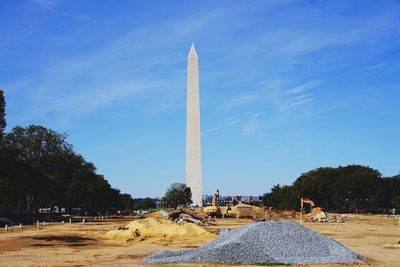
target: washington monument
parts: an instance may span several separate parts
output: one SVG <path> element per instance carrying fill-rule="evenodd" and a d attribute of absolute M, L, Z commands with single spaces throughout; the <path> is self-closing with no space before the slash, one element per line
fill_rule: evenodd
<path fill-rule="evenodd" d="M 201 149 L 200 126 L 199 80 L 198 69 L 198 58 L 193 42 L 188 55 L 187 70 L 187 107 L 186 130 L 186 185 L 191 188 L 192 196 L 192 200 L 194 205 L 202 206 L 201 159 Z"/>

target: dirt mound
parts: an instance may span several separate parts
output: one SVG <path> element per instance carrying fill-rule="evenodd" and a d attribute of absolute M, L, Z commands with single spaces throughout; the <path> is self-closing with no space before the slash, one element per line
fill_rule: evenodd
<path fill-rule="evenodd" d="M 168 212 L 164 210 L 159 210 L 161 211 L 152 212 L 147 215 L 146 214 L 146 218 L 150 218 L 163 219 L 167 219 L 169 218 L 169 214 Z"/>
<path fill-rule="evenodd" d="M 111 240 L 132 240 L 139 236 L 134 231 L 122 229 L 114 229 L 109 231 L 101 237 Z"/>
<path fill-rule="evenodd" d="M 138 237 L 169 237 L 178 238 L 189 237 L 212 236 L 216 236 L 203 228 L 195 224 L 191 223 L 184 223 L 180 224 L 173 222 L 169 220 L 153 218 L 146 218 L 144 219 L 139 219 L 131 222 L 124 228 L 114 229 L 110 231 L 103 235 L 103 238 L 114 240 L 130 240 L 134 239 Z"/>

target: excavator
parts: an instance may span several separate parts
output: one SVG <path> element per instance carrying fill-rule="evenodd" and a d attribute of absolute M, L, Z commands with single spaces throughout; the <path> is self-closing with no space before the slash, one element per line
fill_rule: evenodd
<path fill-rule="evenodd" d="M 318 219 L 322 219 L 327 217 L 327 215 L 324 210 L 324 208 L 316 206 L 315 202 L 309 199 L 301 197 L 301 214 L 304 219 L 309 220 Z M 311 207 L 311 211 L 307 213 L 305 207 L 304 209 L 304 204 L 309 204 Z"/>
<path fill-rule="evenodd" d="M 233 212 L 233 206 L 230 202 L 225 206 L 219 206 L 219 190 L 217 189 L 213 196 L 211 204 L 206 205 L 203 209 L 203 212 L 212 217 L 232 217 L 236 215 Z"/>
<path fill-rule="evenodd" d="M 212 217 L 216 217 L 220 215 L 221 214 L 219 206 L 219 190 L 217 189 L 216 193 L 214 193 L 212 200 L 212 201 L 211 205 L 207 205 L 203 208 L 203 212 L 211 216 Z"/>

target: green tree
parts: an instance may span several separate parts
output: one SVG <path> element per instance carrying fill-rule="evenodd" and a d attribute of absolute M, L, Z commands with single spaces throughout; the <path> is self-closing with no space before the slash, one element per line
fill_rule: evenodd
<path fill-rule="evenodd" d="M 397 175 L 390 178 L 385 179 L 383 185 L 384 189 L 383 191 L 385 195 L 384 202 L 385 200 L 385 206 L 389 208 L 389 209 L 394 208 L 396 208 L 399 212 L 400 210 L 400 175 Z"/>
<path fill-rule="evenodd" d="M 349 165 L 344 167 L 340 166 L 336 168 L 325 167 L 312 170 L 306 173 L 301 174 L 291 186 L 282 186 L 278 185 L 273 187 L 270 192 L 265 194 L 263 200 L 263 204 L 280 209 L 286 208 L 299 209 L 300 198 L 305 197 L 313 200 L 317 205 L 325 208 L 329 211 L 364 212 L 381 212 L 395 206 L 397 202 L 396 197 L 396 189 L 399 182 L 394 178 L 383 178 L 378 171 L 366 166 L 354 165 Z"/>
<path fill-rule="evenodd" d="M 124 193 L 126 194 L 121 194 L 120 197 L 121 201 L 123 205 L 122 210 L 128 211 L 133 209 L 133 200 L 132 195 Z"/>
<path fill-rule="evenodd" d="M 51 207 L 56 206 L 69 208 L 80 207 L 86 210 L 107 211 L 125 209 L 129 201 L 132 206 L 132 198 L 122 194 L 118 189 L 113 188 L 103 176 L 96 173 L 96 167 L 74 151 L 72 145 L 66 141 L 67 136 L 38 125 L 31 125 L 27 127 L 14 127 L 10 133 L 4 133 L 6 125 L 5 114 L 5 104 L 4 93 L 0 89 L 0 212 L 13 213 L 32 212 L 40 207 Z"/>
<path fill-rule="evenodd" d="M 319 168 L 303 174 L 294 182 L 293 187 L 298 197 L 304 196 L 315 201 L 317 205 L 324 206 L 327 210 L 336 211 L 366 211 L 373 212 L 383 205 L 382 200 L 381 188 L 382 178 L 379 172 L 369 167 L 358 165 L 349 165 L 344 167 L 340 166 L 336 168 Z"/>
<path fill-rule="evenodd" d="M 69 208 L 80 207 L 87 211 L 99 211 L 103 212 L 120 209 L 124 209 L 124 203 L 119 190 L 112 188 L 106 179 L 101 175 L 97 174 L 95 166 L 73 151 L 72 145 L 66 142 L 66 136 L 41 126 L 32 125 L 25 128 L 16 126 L 11 132 L 6 134 L 0 146 L 0 158 L 2 163 L 0 167 L 0 209 L 16 212 L 31 212 L 39 207 L 51 207 L 56 206 Z"/>
<path fill-rule="evenodd" d="M 296 209 L 296 196 L 292 187 L 290 186 L 282 186 L 278 185 L 276 185 L 272 188 L 270 193 L 268 193 L 264 194 L 263 199 L 263 205 L 276 208 L 277 209 L 286 209 L 284 208 L 292 209 Z"/>
<path fill-rule="evenodd" d="M 31 212 L 35 203 L 47 193 L 46 178 L 45 176 L 27 163 L 19 158 L 15 150 L 1 143 L 0 148 L 0 173 L 0 210 L 7 211 L 7 213 L 14 213 Z"/>
<path fill-rule="evenodd" d="M 6 116 L 5 110 L 6 104 L 5 100 L 4 93 L 1 89 L 0 92 L 0 142 L 3 136 L 4 132 L 4 131 L 6 127 L 6 123 L 5 114 Z"/>
<path fill-rule="evenodd" d="M 71 160 L 74 155 L 71 145 L 65 141 L 66 136 L 41 126 L 32 125 L 25 128 L 21 127 L 16 127 L 9 133 L 4 136 L 4 145 L 14 150 L 17 156 L 17 159 L 24 162 L 30 166 L 38 173 L 46 178 L 46 187 L 37 189 L 42 192 L 40 205 L 48 207 L 52 207 L 56 203 L 59 205 L 64 204 L 63 198 L 65 194 L 61 193 L 65 191 L 67 182 L 62 180 L 67 175 L 66 168 L 71 165 Z M 29 207 L 37 200 L 32 196 L 27 204 Z M 75 162 L 74 167 L 79 166 L 81 162 L 77 163 Z M 29 178 L 34 180 L 34 176 Z M 37 187 L 42 187 L 38 183 Z"/>
<path fill-rule="evenodd" d="M 166 206 L 169 207 L 176 208 L 181 205 L 186 206 L 192 203 L 191 197 L 192 197 L 191 189 L 184 184 L 182 183 L 173 183 L 167 191 L 162 199 L 162 203 Z"/>
<path fill-rule="evenodd" d="M 140 200 L 134 205 L 134 209 L 137 210 L 147 210 L 156 208 L 156 205 L 154 201 L 150 198 L 145 198 Z"/>

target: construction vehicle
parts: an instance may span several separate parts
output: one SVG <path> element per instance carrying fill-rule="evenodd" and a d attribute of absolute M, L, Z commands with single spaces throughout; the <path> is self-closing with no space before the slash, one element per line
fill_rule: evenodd
<path fill-rule="evenodd" d="M 225 206 L 219 206 L 219 190 L 218 190 L 214 193 L 213 198 L 211 204 L 210 203 L 203 208 L 203 212 L 212 217 L 230 217 L 234 214 L 232 213 L 233 209 L 233 204 L 229 203 Z"/>
<path fill-rule="evenodd" d="M 213 196 L 211 206 L 209 203 L 203 208 L 203 212 L 212 217 L 219 217 L 221 213 L 220 211 L 219 204 L 219 190 L 217 189 Z"/>
<path fill-rule="evenodd" d="M 240 218 L 254 218 L 255 216 L 256 210 L 259 208 L 254 206 L 242 203 L 241 203 L 233 207 L 232 213 L 236 216 L 233 216 L 239 219 Z"/>
<path fill-rule="evenodd" d="M 229 202 L 224 206 L 219 206 L 219 190 L 217 190 L 213 197 L 212 202 L 212 203 L 207 205 L 203 208 L 203 212 L 212 217 L 219 217 L 226 218 L 224 217 L 245 218 L 247 217 L 254 218 L 255 214 L 255 209 L 258 208 L 250 205 L 244 204 L 239 204 L 233 207 L 233 203 Z"/>
<path fill-rule="evenodd" d="M 307 220 L 311 220 L 315 219 L 319 220 L 320 219 L 327 218 L 327 214 L 325 213 L 324 208 L 316 206 L 315 202 L 309 199 L 305 198 L 302 197 L 301 200 L 301 210 L 300 210 L 302 218 L 306 219 Z M 309 204 L 311 208 L 311 210 L 310 212 L 306 212 L 306 209 L 304 208 L 304 204 Z"/>

